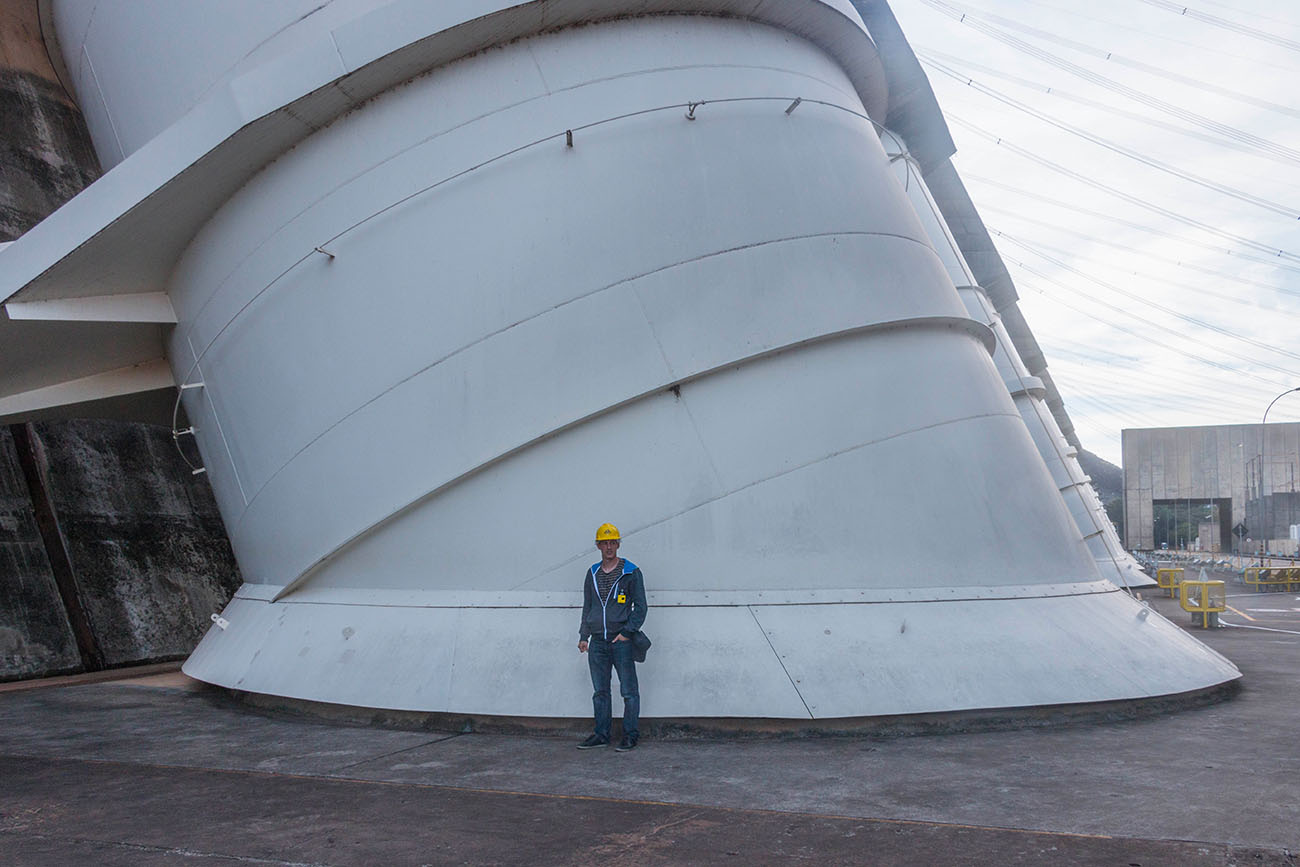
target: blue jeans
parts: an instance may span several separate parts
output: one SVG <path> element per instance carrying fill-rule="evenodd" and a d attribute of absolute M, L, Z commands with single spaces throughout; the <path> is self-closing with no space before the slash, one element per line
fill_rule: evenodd
<path fill-rule="evenodd" d="M 588 660 L 593 686 L 594 734 L 607 740 L 611 733 L 611 667 L 617 671 L 623 703 L 623 734 L 635 740 L 639 735 L 639 691 L 635 666 L 633 642 L 629 641 L 608 641 L 593 635 L 588 642 Z"/>

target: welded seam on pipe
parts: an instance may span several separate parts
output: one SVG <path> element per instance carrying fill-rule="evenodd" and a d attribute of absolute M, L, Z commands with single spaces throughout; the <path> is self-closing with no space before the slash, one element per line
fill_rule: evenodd
<path fill-rule="evenodd" d="M 688 384 L 720 371 L 761 360 L 814 344 L 872 333 L 890 332 L 912 327 L 959 330 L 982 343 L 988 351 L 994 336 L 987 326 L 972 319 L 953 317 L 917 317 L 885 323 L 876 323 L 817 336 L 728 361 L 670 382 L 663 383 L 546 432 L 480 463 L 425 492 L 354 534 L 312 563 L 277 596 L 277 600 L 301 586 L 324 564 L 371 533 L 427 500 L 444 492 L 451 487 L 521 452 L 588 422 L 652 396 L 661 394 L 672 386 Z M 847 448 L 738 488 L 725 496 L 804 467 L 869 445 L 945 425 L 989 417 L 1020 417 L 1018 413 L 993 412 L 959 418 L 920 427 Z"/>
<path fill-rule="evenodd" d="M 488 118 L 523 107 L 554 96 L 578 90 L 584 87 L 635 76 L 701 69 L 731 69 L 772 71 L 807 78 L 831 89 L 837 89 L 830 83 L 796 70 L 750 64 L 680 64 L 597 78 L 525 99 L 502 105 L 449 126 L 393 152 L 378 162 L 371 164 L 347 177 L 288 216 L 276 230 L 265 235 L 243 255 L 207 293 L 189 321 L 196 322 L 239 269 L 273 239 L 328 198 L 395 160 L 433 142 L 467 128 Z M 881 134 L 890 132 L 872 121 Z M 427 75 L 439 71 L 434 68 L 421 75 Z"/>
<path fill-rule="evenodd" d="M 594 289 L 512 322 L 459 346 L 416 370 L 409 373 L 368 398 L 322 429 L 291 455 L 259 485 L 251 498 L 245 498 L 245 509 L 241 514 L 236 527 L 242 526 L 249 507 L 258 497 L 284 470 L 313 445 L 350 418 L 401 386 L 441 364 L 517 327 L 541 318 L 566 307 L 639 280 L 677 268 L 736 253 L 773 245 L 828 238 L 862 237 L 867 238 L 891 238 L 913 243 L 932 253 L 929 247 L 905 236 L 888 233 L 873 233 L 848 231 L 793 236 L 756 242 L 704 254 L 651 269 Z M 675 382 L 685 382 L 684 378 L 657 385 L 654 390 L 668 388 Z M 769 351 L 797 346 L 806 341 L 797 341 Z M 730 361 L 729 364 L 761 357 L 761 354 Z M 808 338 L 813 340 L 846 332 L 840 331 Z M 982 327 L 984 323 L 968 320 Z M 665 366 L 671 368 L 665 356 Z"/>
<path fill-rule="evenodd" d="M 1090 582 L 1078 582 L 1072 585 L 1023 585 L 1018 592 L 940 596 L 900 596 L 869 599 L 848 599 L 844 598 L 760 601 L 750 598 L 730 600 L 724 598 L 686 602 L 660 599 L 656 596 L 674 596 L 682 591 L 649 591 L 652 607 L 663 609 L 750 608 L 768 608 L 948 604 L 966 604 L 1072 598 L 1122 593 L 1122 589 L 1110 581 L 1104 579 Z M 355 601 L 335 596 L 324 598 L 300 598 L 296 593 L 279 599 L 276 594 L 245 592 L 245 584 L 232 598 L 249 603 L 333 606 L 367 608 L 469 610 L 571 609 L 581 606 L 571 598 L 581 591 L 526 591 L 540 594 L 572 597 L 564 600 L 533 600 L 509 603 L 482 600 L 451 602 L 407 600 L 399 601 Z M 420 591 L 394 590 L 394 594 L 413 597 Z M 495 592 L 500 594 L 519 593 L 516 587 Z M 832 593 L 827 588 L 809 592 Z M 334 593 L 341 588 L 329 587 Z"/>
<path fill-rule="evenodd" d="M 217 330 L 198 353 L 186 374 L 178 382 L 179 387 L 173 407 L 172 428 L 176 429 L 179 412 L 184 396 L 185 387 L 203 359 L 225 332 L 229 329 L 265 294 L 300 265 L 320 253 L 331 244 L 376 218 L 412 200 L 422 196 L 446 184 L 466 176 L 478 170 L 540 145 L 562 140 L 574 131 L 581 131 L 632 118 L 673 110 L 680 110 L 690 105 L 698 106 L 758 102 L 788 103 L 791 97 L 735 97 L 700 101 L 692 103 L 677 103 L 629 112 L 576 126 L 568 130 L 543 137 L 508 150 L 409 193 L 350 225 L 327 239 L 317 244 L 277 274 L 274 278 L 246 300 L 230 319 Z M 810 98 L 802 101 L 811 104 L 826 107 L 852 115 L 871 124 L 877 135 L 884 133 L 893 134 L 866 114 L 845 106 L 823 100 Z M 695 260 L 684 260 L 600 288 L 564 303 L 570 303 L 592 294 L 676 265 Z M 840 233 L 822 233 L 805 237 L 815 237 L 829 234 L 856 235 L 876 235 L 901 238 L 919 244 L 929 250 L 929 246 L 902 235 L 894 235 L 890 233 L 866 233 L 844 232 Z M 754 244 L 738 247 L 731 250 L 717 251 L 713 255 L 743 249 Z M 182 458 L 192 471 L 196 468 L 183 453 Z M 527 321 L 549 311 L 542 311 L 532 317 L 528 317 L 513 324 Z M 244 496 L 246 506 L 253 501 Z M 400 385 L 404 378 L 389 388 Z M 794 240 L 796 237 L 778 240 Z M 253 498 L 261 491 L 261 486 Z M 473 344 L 467 344 L 462 350 Z M 372 401 L 381 395 L 376 395 Z"/>
<path fill-rule="evenodd" d="M 794 692 L 798 696 L 810 719 L 816 718 L 799 688 L 797 683 L 787 668 L 781 655 L 776 649 L 772 642 L 771 637 L 763 627 L 752 607 L 746 606 L 760 632 L 763 636 L 773 655 L 787 677 Z"/>

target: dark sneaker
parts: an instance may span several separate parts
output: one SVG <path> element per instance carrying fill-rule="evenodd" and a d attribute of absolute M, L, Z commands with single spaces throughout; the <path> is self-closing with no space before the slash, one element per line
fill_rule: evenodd
<path fill-rule="evenodd" d="M 592 734 L 576 747 L 579 749 L 590 749 L 600 747 L 607 746 L 609 742 L 607 738 L 603 738 L 597 735 Z"/>
<path fill-rule="evenodd" d="M 621 740 L 620 744 L 616 747 L 616 751 L 623 752 L 633 750 L 637 745 L 637 739 L 633 737 L 624 736 Z"/>

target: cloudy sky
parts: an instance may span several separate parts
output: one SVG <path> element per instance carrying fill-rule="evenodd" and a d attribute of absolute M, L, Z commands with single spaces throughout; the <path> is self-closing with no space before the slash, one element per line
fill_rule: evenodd
<path fill-rule="evenodd" d="M 1118 465 L 1122 428 L 1259 422 L 1271 399 L 1300 381 L 1300 0 L 1101 0 L 890 0 L 891 6 L 926 69 L 957 145 L 956 164 L 1016 283 L 1024 312 L 1044 351 L 1084 446 Z M 1300 421 L 1299 393 L 1280 399 L 1268 421 Z"/>

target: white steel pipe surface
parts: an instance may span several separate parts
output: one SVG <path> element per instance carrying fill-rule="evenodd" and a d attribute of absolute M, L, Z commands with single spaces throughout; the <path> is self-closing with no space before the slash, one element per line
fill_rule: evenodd
<path fill-rule="evenodd" d="M 1103 580 L 994 362 L 995 333 L 968 313 L 907 194 L 896 182 L 872 121 L 886 88 L 870 41 L 848 2 L 640 3 L 641 17 L 577 16 L 571 3 L 486 4 L 448 29 L 492 46 L 416 74 L 312 133 L 255 174 L 211 214 L 170 271 L 166 287 L 178 320 L 168 351 L 182 395 L 247 583 L 185 666 L 193 677 L 244 690 L 361 706 L 527 716 L 585 716 L 585 666 L 573 647 L 592 530 L 612 519 L 649 584 L 654 648 L 642 686 L 647 716 L 829 718 L 1140 698 L 1206 688 L 1238 676 L 1234 667 Z M 139 74 L 124 54 L 157 55 L 146 7 L 111 3 L 112 29 L 143 33 L 149 45 L 126 46 L 92 26 L 109 124 L 92 122 L 98 143 L 111 127 L 128 164 L 137 144 L 201 111 L 203 91 L 239 69 L 280 64 L 313 16 L 289 24 L 252 3 L 232 6 L 229 19 L 199 18 L 201 6 L 168 6 L 169 28 L 217 27 L 220 36 L 115 115 Z M 420 11 L 408 3 L 336 3 L 329 22 L 360 13 L 376 39 Z M 67 23 L 61 38 L 68 58 L 80 50 Z"/>
<path fill-rule="evenodd" d="M 897 179 L 903 186 L 949 276 L 957 288 L 970 315 L 991 328 L 996 336 L 995 364 L 1064 500 L 1103 577 L 1125 588 L 1154 586 L 1154 581 L 1124 549 L 1112 522 L 1078 461 L 1075 449 L 1069 445 L 1044 401 L 1043 382 L 1030 374 L 994 306 L 977 282 L 920 172 L 901 138 L 885 130 L 882 137 Z"/>

